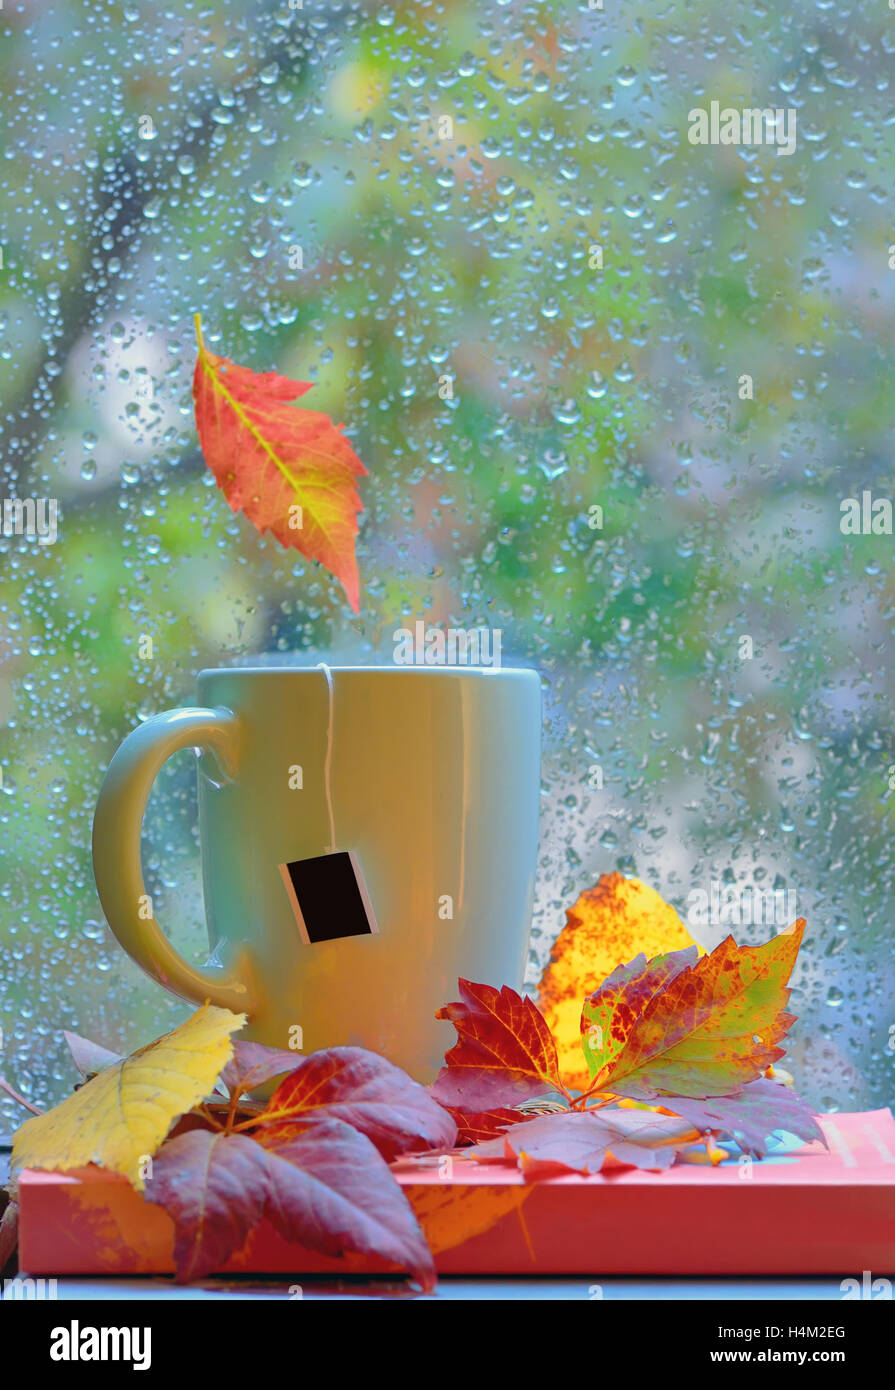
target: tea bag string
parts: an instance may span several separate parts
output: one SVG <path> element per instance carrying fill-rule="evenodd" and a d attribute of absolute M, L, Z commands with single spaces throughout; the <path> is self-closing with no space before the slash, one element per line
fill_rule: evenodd
<path fill-rule="evenodd" d="M 331 668 L 325 663 L 321 662 L 316 665 L 323 673 L 327 682 L 328 694 L 328 713 L 326 749 L 324 767 L 324 788 L 329 820 L 330 840 L 326 853 L 334 853 L 336 848 L 334 821 L 334 811 L 331 786 L 331 766 L 334 720 L 334 683 Z"/>

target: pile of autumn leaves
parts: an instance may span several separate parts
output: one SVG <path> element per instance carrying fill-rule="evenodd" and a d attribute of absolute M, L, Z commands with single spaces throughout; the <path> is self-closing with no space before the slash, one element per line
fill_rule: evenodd
<path fill-rule="evenodd" d="M 791 1089 L 770 1077 L 794 1018 L 784 1011 L 804 921 L 759 947 L 738 947 L 729 936 L 713 953 L 702 955 L 670 908 L 641 883 L 610 874 L 571 909 L 540 988 L 541 1009 L 511 989 L 459 981 L 460 999 L 438 1013 L 456 1027 L 457 1038 L 433 1087 L 425 1088 L 378 1055 L 353 1047 L 331 1048 L 305 1057 L 233 1038 L 245 1017 L 206 1005 L 174 1031 L 123 1060 L 71 1035 L 68 1042 L 87 1083 L 55 1109 L 24 1122 L 15 1138 L 13 1166 L 70 1170 L 94 1163 L 122 1174 L 174 1220 L 177 1276 L 186 1281 L 220 1269 L 265 1218 L 284 1239 L 329 1255 L 374 1254 L 410 1271 L 426 1290 L 435 1282 L 433 1257 L 416 1217 L 389 1165 L 404 1155 L 445 1152 L 458 1144 L 476 1161 L 517 1164 L 529 1181 L 560 1172 L 596 1173 L 613 1164 L 663 1170 L 676 1161 L 724 1157 L 714 1137 L 733 1136 L 743 1151 L 760 1157 L 775 1130 L 823 1140 L 812 1114 Z M 252 1098 L 253 1091 L 281 1077 L 266 1104 Z M 634 937 L 648 949 L 621 965 Z M 524 1105 L 546 1100 L 552 1112 L 533 1114 Z"/>

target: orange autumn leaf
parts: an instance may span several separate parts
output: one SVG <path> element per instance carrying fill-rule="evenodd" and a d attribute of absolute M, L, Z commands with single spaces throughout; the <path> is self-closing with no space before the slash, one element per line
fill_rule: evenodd
<path fill-rule="evenodd" d="M 584 998 L 615 969 L 642 951 L 648 959 L 695 944 L 677 914 L 653 889 L 637 880 L 617 873 L 602 876 L 595 887 L 581 894 L 574 906 L 566 911 L 567 922 L 558 937 L 540 983 L 539 1004 L 556 1041 L 561 1074 L 569 1087 L 586 1088 L 590 1079 L 581 1048 L 581 1009 Z"/>
<path fill-rule="evenodd" d="M 666 958 L 653 980 L 654 990 L 645 992 L 639 984 L 641 970 L 632 971 L 629 980 L 621 969 L 609 986 L 608 1008 L 603 985 L 584 1003 L 583 1022 L 589 1027 L 597 1020 L 605 1045 L 604 1063 L 594 1078 L 593 1089 L 647 1102 L 663 1097 L 722 1097 L 759 1078 L 785 1051 L 778 1045 L 795 1020 L 785 1009 L 791 993 L 787 985 L 803 936 L 805 921 L 801 919 L 790 929 L 758 947 L 739 946 L 728 936 L 711 954 L 695 960 L 691 949 Z M 611 1050 L 608 1037 L 615 1034 Z"/>
<path fill-rule="evenodd" d="M 297 549 L 306 558 L 320 562 L 342 583 L 353 611 L 359 612 L 359 579 L 355 551 L 358 512 L 362 510 L 355 479 L 368 473 L 344 434 L 328 415 L 294 406 L 291 402 L 311 389 L 311 383 L 298 382 L 275 372 L 257 373 L 205 349 L 199 318 L 196 314 L 198 353 L 193 382 L 196 424 L 203 455 L 234 513 L 241 510 L 261 534 L 269 530 L 284 547 Z"/>
<path fill-rule="evenodd" d="M 439 1187 L 428 1184 L 415 1187 L 411 1193 L 411 1204 L 433 1256 L 458 1247 L 490 1230 L 511 1213 L 518 1212 L 531 1193 L 532 1188 L 523 1186 L 477 1186 L 470 1183 L 459 1198 L 456 1186 L 444 1184 Z"/>

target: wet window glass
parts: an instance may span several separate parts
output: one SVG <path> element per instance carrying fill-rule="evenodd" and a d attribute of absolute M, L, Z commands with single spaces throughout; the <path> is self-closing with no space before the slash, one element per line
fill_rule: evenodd
<path fill-rule="evenodd" d="M 151 1039 L 190 1010 L 146 979 L 107 933 L 91 872 L 90 823 L 104 771 L 124 734 L 155 711 L 194 701 L 197 671 L 265 654 L 308 662 L 391 663 L 397 630 L 421 623 L 499 633 L 502 662 L 537 668 L 546 696 L 541 839 L 529 982 L 580 891 L 614 869 L 654 885 L 706 943 L 765 940 L 766 922 L 732 919 L 748 896 L 809 922 L 797 975 L 790 1063 L 805 1097 L 824 1109 L 868 1108 L 892 1101 L 895 1054 L 892 947 L 895 744 L 893 725 L 892 359 L 895 336 L 892 99 L 895 12 L 882 5 L 543 3 L 124 3 L 6 0 L 1 13 L 5 140 L 0 165 L 0 415 L 4 510 L 0 552 L 1 877 L 0 1070 L 41 1105 L 69 1090 L 62 1028 L 126 1049 Z M 331 575 L 231 513 L 200 453 L 190 397 L 197 311 L 212 352 L 314 383 L 308 404 L 341 422 L 363 462 L 359 615 Z M 194 756 L 187 749 L 159 774 L 144 828 L 144 873 L 161 921 L 190 960 L 205 959 Z M 0 1098 L 0 1129 L 8 1133 L 22 1113 Z"/>

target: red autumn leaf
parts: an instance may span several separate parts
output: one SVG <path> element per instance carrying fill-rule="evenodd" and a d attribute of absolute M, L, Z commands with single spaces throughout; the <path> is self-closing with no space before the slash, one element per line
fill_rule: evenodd
<path fill-rule="evenodd" d="M 221 1073 L 220 1080 L 226 1087 L 231 1096 L 260 1087 L 270 1080 L 299 1068 L 306 1060 L 304 1056 L 293 1051 L 271 1048 L 264 1045 L 236 1038 L 233 1043 L 233 1056 Z"/>
<path fill-rule="evenodd" d="M 445 1054 L 445 1065 L 430 1090 L 441 1103 L 473 1113 L 500 1108 L 561 1088 L 556 1046 L 547 1023 L 533 1002 L 505 985 L 501 990 L 461 979 L 458 983 L 463 1002 L 449 1003 L 437 1011 L 436 1017 L 453 1022 L 459 1036 L 456 1044 Z"/>
<path fill-rule="evenodd" d="M 469 1152 L 471 1158 L 488 1161 L 516 1161 L 527 1179 L 540 1179 L 565 1170 L 591 1174 L 600 1172 L 609 1162 L 652 1170 L 665 1170 L 673 1164 L 677 1151 L 691 1145 L 701 1137 L 689 1121 L 651 1111 L 615 1108 L 569 1111 L 539 1117 L 514 1127 L 501 1137 L 477 1146 Z"/>
<path fill-rule="evenodd" d="M 358 513 L 362 508 L 355 480 L 367 472 L 342 430 L 325 414 L 296 407 L 290 403 L 311 389 L 311 383 L 299 382 L 273 372 L 257 373 L 205 349 L 197 314 L 196 329 L 199 348 L 193 383 L 196 424 L 203 455 L 233 511 L 242 511 L 261 534 L 269 530 L 282 545 L 296 549 L 308 559 L 319 561 L 341 581 L 353 611 L 359 612 L 359 580 L 355 552 Z"/>
<path fill-rule="evenodd" d="M 257 1131 L 258 1146 L 268 1153 L 269 1198 L 264 1212 L 282 1237 L 329 1255 L 338 1255 L 346 1251 L 377 1255 L 407 1269 L 428 1292 L 436 1283 L 433 1258 L 410 1204 L 376 1147 L 362 1132 L 346 1123 L 327 1115 L 302 1127 L 292 1124 Z"/>
<path fill-rule="evenodd" d="M 452 1146 L 457 1131 L 451 1116 L 418 1083 L 380 1056 L 358 1048 L 335 1048 L 304 1057 L 252 1043 L 237 1042 L 233 1058 L 220 1077 L 231 1089 L 231 1102 L 210 1102 L 187 1118 L 203 1128 L 182 1128 L 157 1151 L 147 1189 L 148 1199 L 166 1208 L 176 1225 L 175 1258 L 179 1279 L 193 1279 L 223 1266 L 229 1256 L 242 1248 L 257 1222 L 266 1217 L 285 1238 L 334 1256 L 346 1252 L 379 1255 L 408 1270 L 428 1289 L 435 1280 L 431 1255 L 411 1209 L 385 1158 L 420 1148 Z M 233 1106 L 244 1085 L 258 1085 L 291 1068 L 263 1110 Z"/>
<path fill-rule="evenodd" d="M 365 1135 L 340 1121 L 325 1117 L 285 1132 L 264 1131 L 262 1143 L 245 1135 L 195 1129 L 167 1142 L 157 1153 L 146 1189 L 147 1199 L 166 1208 L 175 1225 L 174 1257 L 179 1282 L 199 1278 L 222 1268 L 228 1257 L 241 1249 L 261 1219 L 266 1217 L 284 1238 L 329 1255 L 351 1252 L 378 1254 L 410 1270 L 425 1288 L 433 1286 L 434 1272 L 431 1256 L 409 1204 L 385 1162 Z"/>
<path fill-rule="evenodd" d="M 378 1054 L 354 1047 L 337 1047 L 311 1054 L 281 1082 L 259 1120 L 264 1126 L 275 1123 L 281 1128 L 290 1122 L 302 1122 L 310 1117 L 330 1116 L 345 1122 L 367 1136 L 387 1159 L 421 1148 L 444 1149 L 454 1145 L 457 1131 L 450 1115 L 420 1084 Z M 256 1137 L 264 1142 L 260 1130 Z"/>
<path fill-rule="evenodd" d="M 636 974 L 626 979 L 600 1015 L 605 1040 L 614 1034 L 616 1017 L 629 1012 L 637 1016 L 621 1025 L 623 1045 L 608 1058 L 594 1077 L 593 1090 L 646 1101 L 683 1096 L 701 1097 L 730 1095 L 757 1078 L 785 1051 L 778 1044 L 795 1020 L 783 1010 L 792 992 L 785 986 L 795 962 L 805 925 L 801 918 L 792 929 L 757 947 L 738 946 L 729 936 L 712 952 L 675 974 L 643 1003 Z M 584 1005 L 589 1026 L 589 1004 Z"/>
<path fill-rule="evenodd" d="M 522 1111 L 514 1108 L 498 1108 L 487 1111 L 475 1112 L 468 1112 L 452 1106 L 447 1107 L 457 1126 L 457 1145 L 483 1142 L 503 1133 L 508 1126 L 525 1121 L 527 1117 Z"/>
<path fill-rule="evenodd" d="M 195 1129 L 167 1141 L 156 1154 L 144 1194 L 149 1201 L 164 1206 L 175 1225 L 174 1256 L 178 1281 L 188 1281 L 220 1269 L 231 1254 L 242 1248 L 248 1236 L 262 1218 L 268 1197 L 268 1178 L 265 1152 L 255 1141 L 243 1135 Z"/>
<path fill-rule="evenodd" d="M 785 1131 L 807 1141 L 818 1140 L 826 1146 L 826 1140 L 808 1105 L 790 1088 L 772 1080 L 761 1078 L 748 1084 L 737 1094 L 706 1099 L 683 1097 L 668 1098 L 664 1104 L 702 1131 L 709 1130 L 732 1135 L 742 1150 L 760 1157 L 767 1153 L 767 1137 L 776 1132 Z"/>

